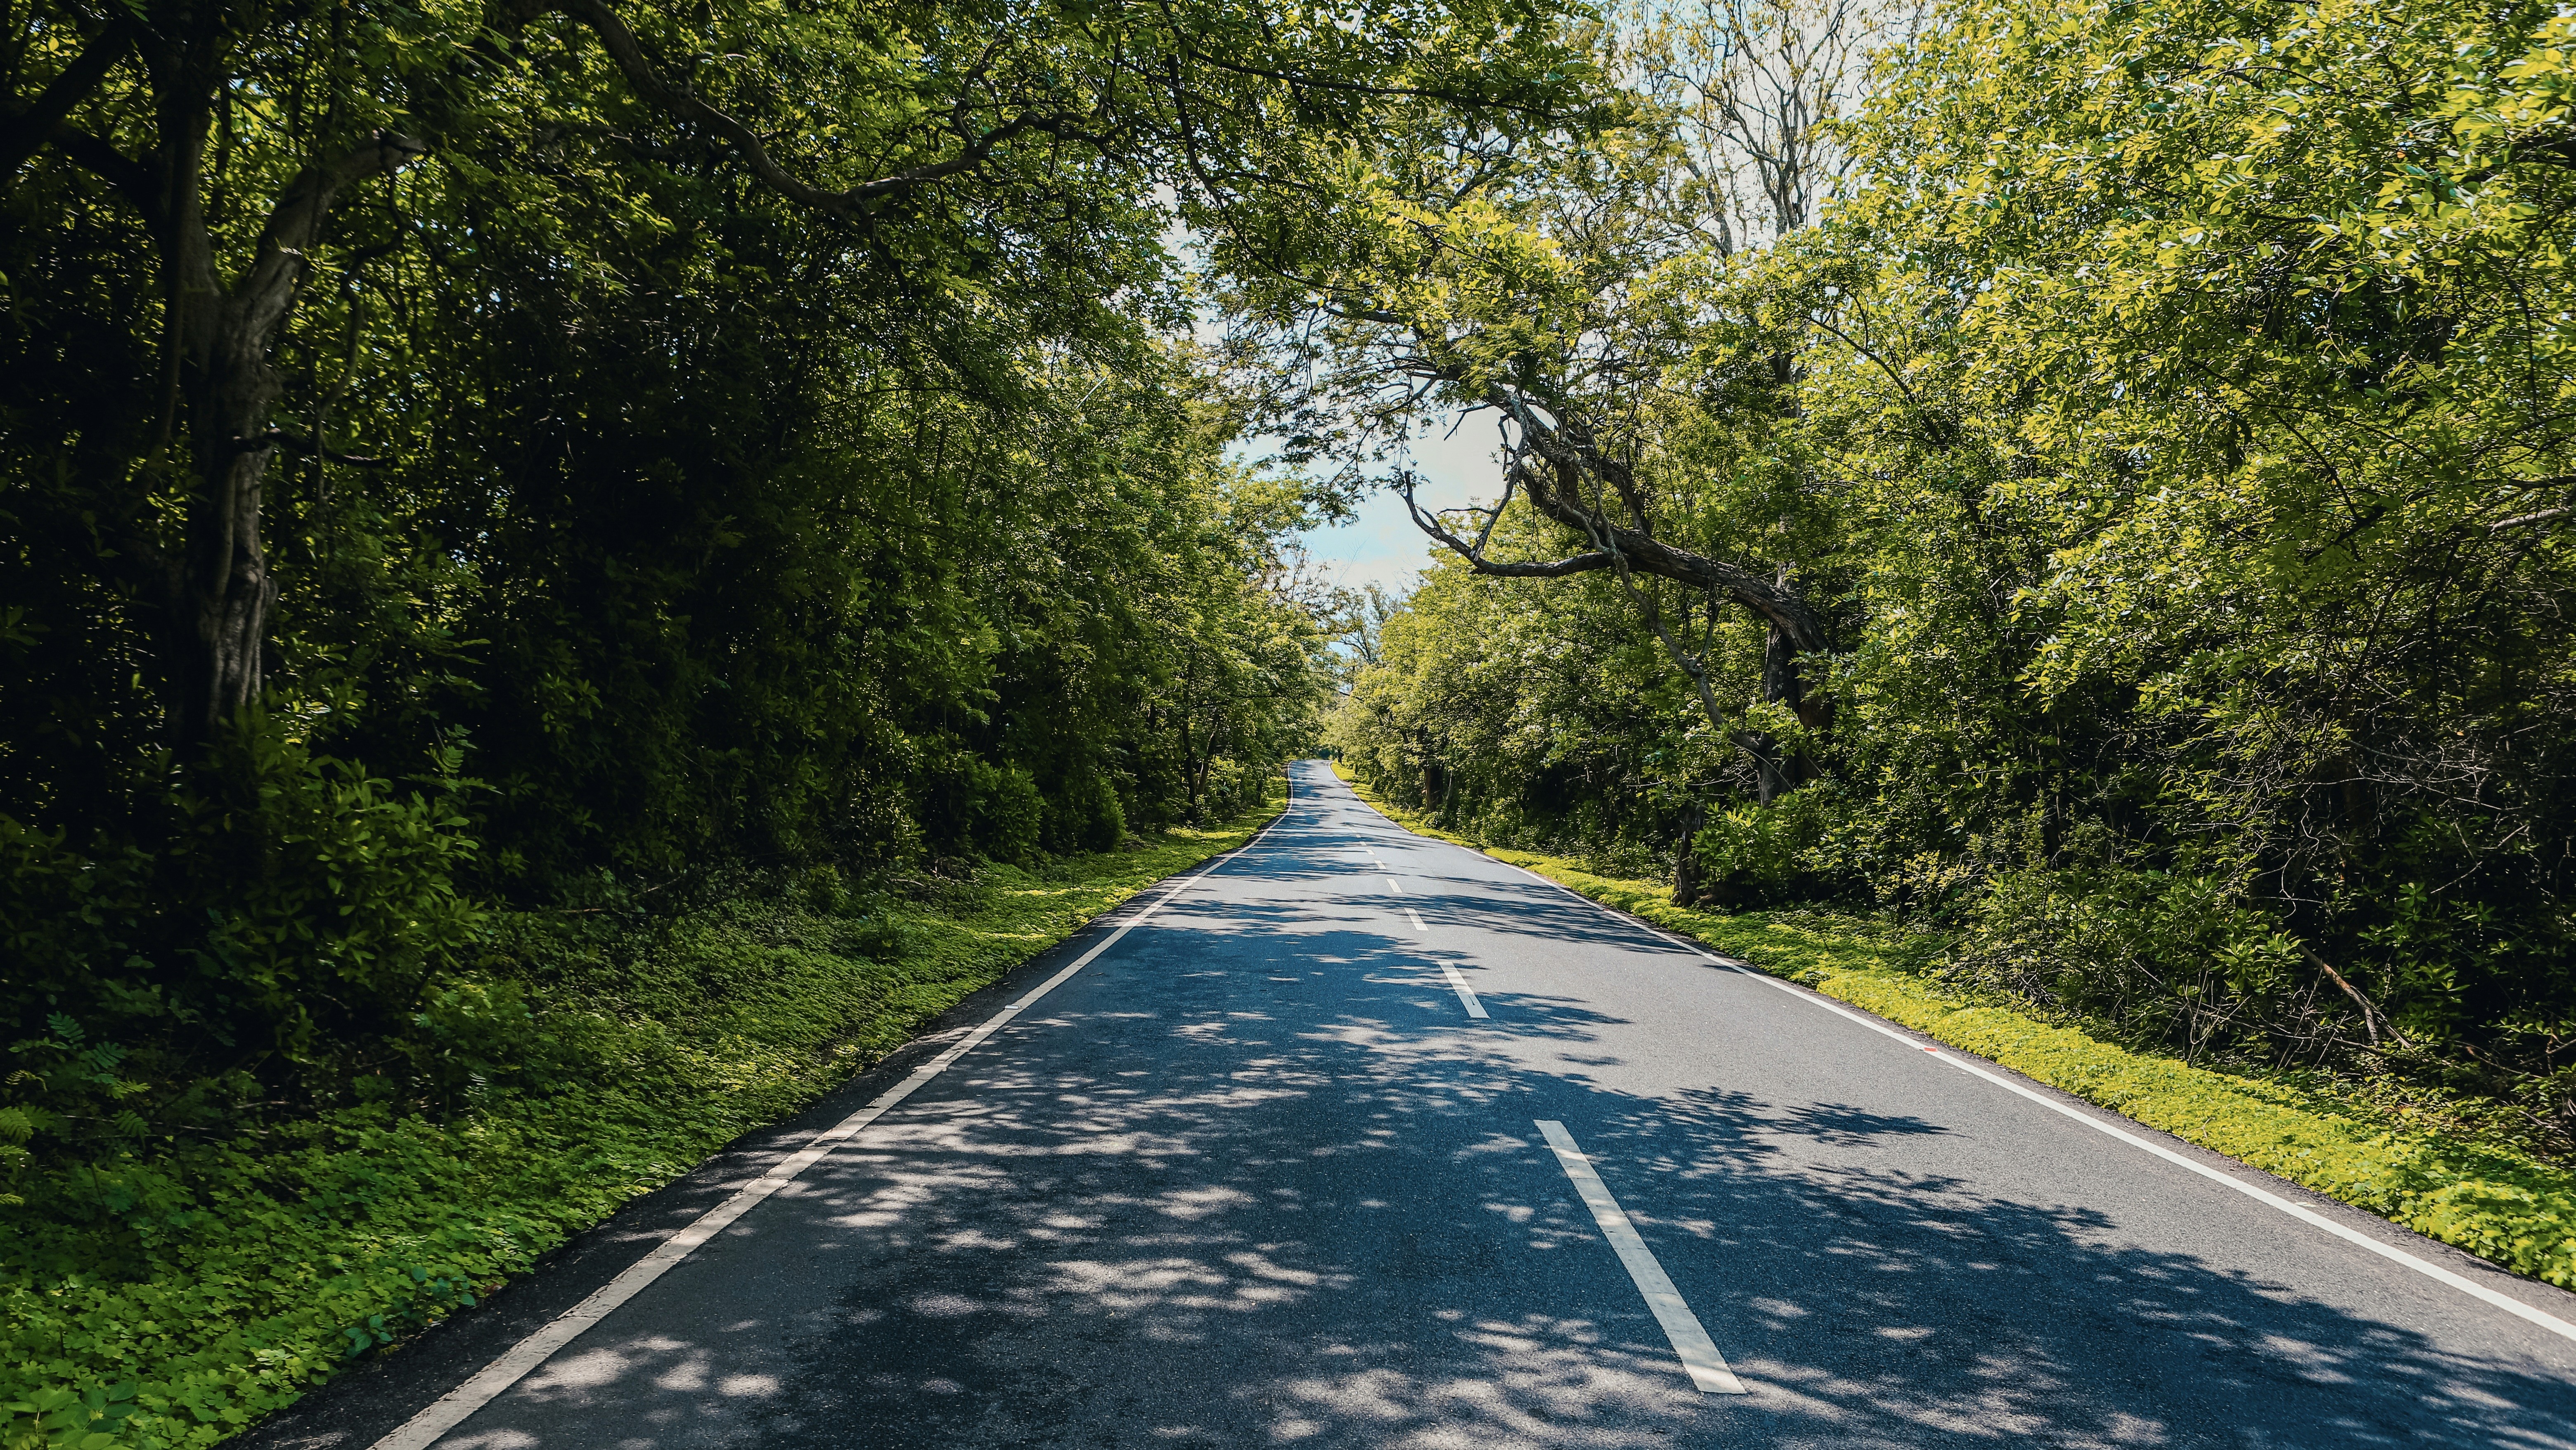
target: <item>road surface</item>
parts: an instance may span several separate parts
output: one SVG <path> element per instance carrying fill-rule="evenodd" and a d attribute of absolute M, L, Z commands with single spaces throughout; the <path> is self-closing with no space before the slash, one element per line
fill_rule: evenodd
<path fill-rule="evenodd" d="M 1400 831 L 1310 761 L 1288 814 L 1255 844 L 1182 892 L 1058 985 L 498 1393 L 449 1400 L 444 1450 L 656 1450 L 720 1446 L 2149 1446 L 2576 1445 L 2576 1343 L 1822 1007 L 1816 999 L 1726 967 L 1486 856 Z M 268 1445 L 371 1447 L 507 1345 L 493 1327 L 449 1350 L 400 1355 L 260 1433 Z M 2576 1297 L 2506 1278 L 2455 1252 L 2144 1130 L 2132 1131 L 2566 1320 Z M 612 1275 L 744 1179 L 741 1171 L 526 1288 L 513 1337 Z M 990 999 L 1014 1002 L 1115 929 L 1106 922 Z"/>

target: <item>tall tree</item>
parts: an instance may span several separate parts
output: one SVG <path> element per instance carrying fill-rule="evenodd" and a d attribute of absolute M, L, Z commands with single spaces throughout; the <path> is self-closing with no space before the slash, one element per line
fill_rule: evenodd
<path fill-rule="evenodd" d="M 13 194 L 31 185 L 19 162 L 76 166 L 112 190 L 143 228 L 159 281 L 160 396 L 99 499 L 136 597 L 149 611 L 172 745 L 190 754 L 262 692 L 277 585 L 266 528 L 271 460 L 282 452 L 331 457 L 327 441 L 278 427 L 280 342 L 314 277 L 398 254 L 408 238 L 393 204 L 380 222 L 345 222 L 347 201 L 436 151 L 469 175 L 520 149 L 585 136 L 688 166 L 736 169 L 822 224 L 844 228 L 852 254 L 930 277 L 969 267 L 998 200 L 1024 214 L 1062 207 L 1089 189 L 1191 179 L 1190 207 L 1221 207 L 1298 180 L 1279 165 L 1279 129 L 1361 135 L 1388 106 L 1545 105 L 1548 9 L 1387 4 L 1331 21 L 1285 21 L 1243 6 L 1010 7 L 981 4 L 845 4 L 790 19 L 742 5 L 649 16 L 640 29 L 604 0 L 472 6 L 233 5 L 157 0 L 91 23 L 81 11 L 39 3 L 17 24 L 6 155 Z M 165 478 L 180 501 L 178 527 L 160 528 L 153 499 Z"/>

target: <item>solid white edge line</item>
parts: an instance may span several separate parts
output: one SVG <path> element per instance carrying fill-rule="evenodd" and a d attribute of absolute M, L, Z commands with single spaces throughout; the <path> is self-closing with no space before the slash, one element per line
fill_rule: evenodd
<path fill-rule="evenodd" d="M 1455 966 L 1444 962 L 1440 967 L 1448 982 L 1460 1000 L 1469 1017 L 1473 1019 L 1489 1019 L 1489 1015 L 1475 992 Z"/>
<path fill-rule="evenodd" d="M 1560 1165 L 1658 1321 L 1696 1388 L 1702 1393 L 1745 1394 L 1747 1390 L 1729 1368 L 1701 1324 L 1568 1131 L 1555 1120 L 1534 1120 Z"/>
<path fill-rule="evenodd" d="M 1702 946 L 1664 931 L 1517 864 L 1478 851 L 1481 855 L 1590 906 L 1623 925 L 1643 931 L 1704 961 L 1718 962 L 1723 960 L 1712 955 Z"/>
<path fill-rule="evenodd" d="M 423 1450 L 508 1389 L 731 1224 L 916 1091 L 1200 881 L 1249 850 L 1290 815 L 1295 803 L 1292 775 L 1289 798 L 1280 814 L 1248 841 L 1167 889 L 1161 897 L 1027 994 L 1007 1006 L 853 1114 L 817 1135 L 807 1145 L 700 1217 L 564 1313 L 516 1343 L 474 1375 L 371 1446 L 369 1450 Z"/>
<path fill-rule="evenodd" d="M 2284 1198 L 1948 1053 L 1928 1047 L 1888 1026 L 1738 962 L 1724 961 L 1724 965 L 1827 1011 L 1833 1012 L 2082 1124 L 2263 1203 L 2326 1232 L 2570 1340 L 2576 1340 L 2575 1325 Z"/>
<path fill-rule="evenodd" d="M 1625 924 L 1635 926 L 1709 961 L 1732 969 L 1906 1044 L 2086 1125 L 2274 1207 L 2298 1219 L 2574 1342 L 2576 1325 L 2358 1231 L 2272 1193 L 2242 1181 L 1920 1042 L 1886 1025 L 1800 989 L 1744 963 L 1710 953 L 1519 865 L 1485 856 L 1589 905 Z"/>

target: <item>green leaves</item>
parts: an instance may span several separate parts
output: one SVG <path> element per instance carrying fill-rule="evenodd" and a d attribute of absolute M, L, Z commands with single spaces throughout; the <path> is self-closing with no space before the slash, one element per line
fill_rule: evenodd
<path fill-rule="evenodd" d="M 1829 827 L 1758 809 L 1734 751 L 1669 708 L 1681 679 L 1592 588 L 1430 574 L 1356 685 L 1334 736 L 1387 795 L 1496 841 L 1578 847 L 1660 867 L 1701 839 L 1724 880 L 1872 896 L 1978 936 L 1997 980 L 2030 1000 L 2080 1002 L 2125 1033 L 2247 1059 L 2389 1064 L 2369 1010 L 2313 989 L 2312 949 L 2369 990 L 2410 1038 L 2440 1043 L 2403 1070 L 2471 1077 L 2500 1098 L 2551 1103 L 2546 1133 L 2563 1135 L 2576 970 L 2565 781 L 2576 758 L 2567 520 L 2576 516 L 2576 294 L 2568 20 L 2541 6 L 2160 1 L 2045 12 L 1965 0 L 1883 63 L 1864 116 L 1840 131 L 1857 181 L 1821 224 L 1754 251 L 1586 214 L 1679 195 L 1672 153 L 1634 145 L 1627 172 L 1585 172 L 1578 143 L 1522 152 L 1544 175 L 1509 174 L 1465 200 L 1383 179 L 1376 203 L 1414 230 L 1348 262 L 1401 315 L 1328 321 L 1338 354 L 1468 394 L 1494 380 L 1615 419 L 1601 444 L 1632 464 L 1660 537 L 1779 561 L 1833 619 L 1834 729 L 1801 737 L 1841 799 Z M 1705 633 L 1717 704 L 1734 730 L 1786 736 L 1789 722 L 1752 705 L 1767 662 L 1753 642 L 1665 597 L 1655 607 Z M 1419 406 L 1411 392 L 1344 390 L 1345 411 L 1381 417 Z M 1496 537 L 1525 558 L 1569 548 L 1507 513 Z M 2458 915 L 2416 901 L 2434 879 Z"/>
<path fill-rule="evenodd" d="M 127 1417 L 134 1413 L 136 1386 L 131 1380 L 79 1390 L 61 1387 L 38 1388 L 21 1399 L 0 1403 L 0 1443 L 13 1450 L 109 1450 L 122 1444 L 119 1434 Z"/>

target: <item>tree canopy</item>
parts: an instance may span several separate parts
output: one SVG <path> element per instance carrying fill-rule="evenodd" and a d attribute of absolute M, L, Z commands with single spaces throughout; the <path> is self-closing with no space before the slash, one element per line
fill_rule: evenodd
<path fill-rule="evenodd" d="M 1689 186 L 1688 113 L 1645 111 L 1626 149 L 1573 138 L 1489 177 L 1435 148 L 1380 173 L 1377 236 L 1346 222 L 1326 287 L 1264 283 L 1269 352 L 1302 345 L 1305 408 L 1348 421 L 1390 394 L 1500 409 L 1508 420 L 1499 513 L 1428 519 L 1442 554 L 1361 673 L 1336 738 L 1390 788 L 1491 836 L 1678 860 L 1680 893 L 1741 902 L 1847 896 L 1918 914 L 1957 933 L 1950 970 L 2184 1049 L 2334 1066 L 2379 1051 L 2518 1100 L 2562 1133 L 2571 1119 L 2570 733 L 2568 228 L 2575 217 L 2565 20 L 2543 7 L 2118 3 L 2046 11 L 1958 2 L 1882 55 L 1867 103 L 1827 132 L 1848 168 L 1819 220 L 1780 211 L 1769 246 L 1735 246 Z M 1820 638 L 1787 639 L 1763 588 L 1804 601 Z M 1778 681 L 1784 642 L 1803 660 L 1814 703 Z"/>
<path fill-rule="evenodd" d="M 865 873 L 1107 848 L 1167 821 L 1227 814 L 1312 729 L 1329 681 L 1322 608 L 1282 548 L 1338 502 L 1229 460 L 1244 421 L 1188 338 L 1195 303 L 1169 239 L 1280 226 L 1330 188 L 1323 162 L 1420 129 L 1530 130 L 1591 105 L 1551 4 L 1384 3 L 1309 12 L 1220 4 L 511 4 L 35 4 L 10 11 L 0 275 L 5 275 L 5 691 L 0 715 L 0 894 L 15 1037 L 40 1044 L 60 1020 L 118 1048 L 157 1106 L 114 1123 L 226 1122 L 227 1104 L 325 1099 L 371 1063 L 435 1053 L 418 1004 L 454 974 L 494 970 L 479 924 L 491 908 L 559 902 L 605 874 L 651 886 L 828 861 Z"/>

